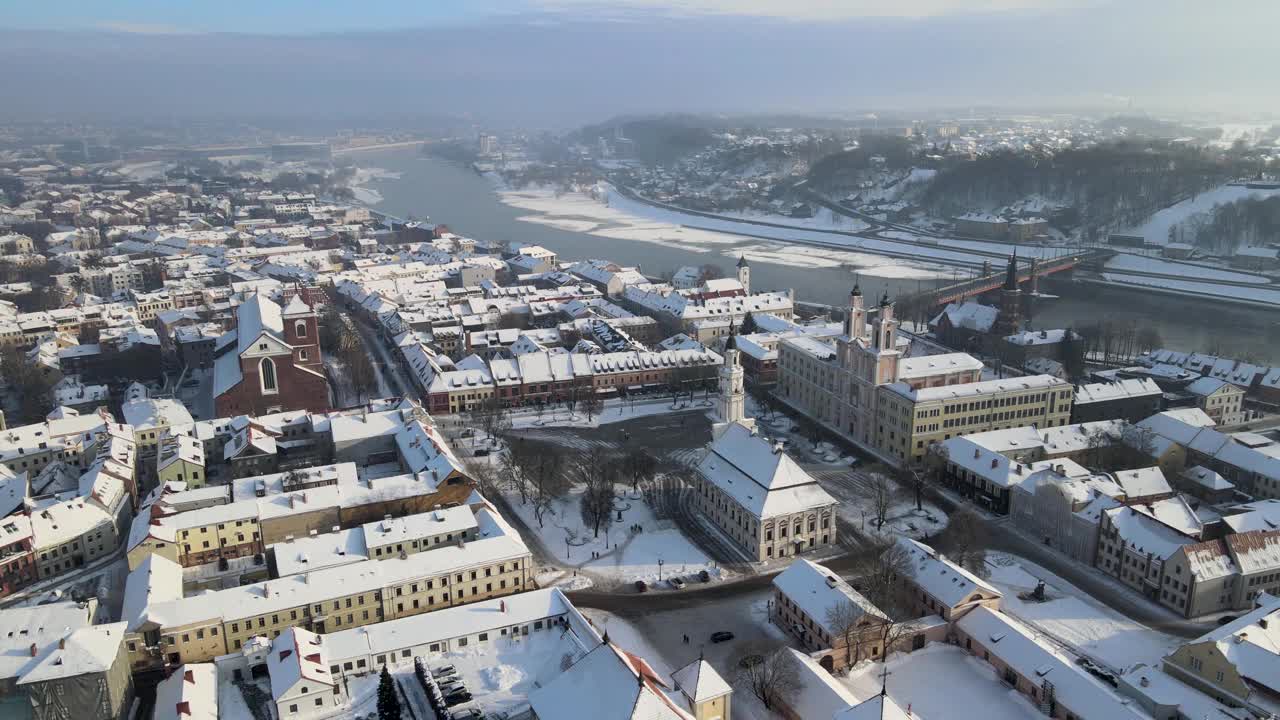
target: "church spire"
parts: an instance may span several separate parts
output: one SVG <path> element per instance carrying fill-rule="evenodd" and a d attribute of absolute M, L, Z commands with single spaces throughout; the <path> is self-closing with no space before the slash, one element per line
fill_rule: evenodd
<path fill-rule="evenodd" d="M 1009 257 L 1006 272 L 1006 276 L 1003 289 L 1009 291 L 1014 291 L 1018 290 L 1017 273 L 1017 264 L 1016 247 L 1014 251 Z"/>

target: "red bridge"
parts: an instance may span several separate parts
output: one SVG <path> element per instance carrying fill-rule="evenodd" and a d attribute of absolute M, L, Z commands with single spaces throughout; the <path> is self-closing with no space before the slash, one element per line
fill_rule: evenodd
<path fill-rule="evenodd" d="M 1006 270 L 1002 269 L 982 276 L 962 282 L 940 286 L 899 301 L 916 306 L 930 307 L 962 302 L 966 299 L 1000 289 L 1005 283 Z M 1034 287 L 1038 278 L 1062 272 L 1070 272 L 1080 265 L 1098 260 L 1094 255 L 1109 255 L 1109 251 L 1088 249 L 1076 255 L 1058 258 L 1041 262 L 1035 260 L 1020 266 L 1017 272 L 1017 280 L 1020 285 L 1030 282 Z"/>

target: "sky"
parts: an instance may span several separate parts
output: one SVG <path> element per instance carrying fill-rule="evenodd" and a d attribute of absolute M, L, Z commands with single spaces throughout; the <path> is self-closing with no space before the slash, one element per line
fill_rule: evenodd
<path fill-rule="evenodd" d="M 1275 93 L 1273 28 L 1280 27 L 1280 3 L 1271 0 L 690 0 L 367 0 L 358 3 L 321 0 L 190 1 L 156 0 L 0 0 L 0 98 L 0 114 L 21 117 L 228 117 L 243 114 L 318 116 L 345 113 L 442 113 L 509 125 L 572 126 L 624 113 L 682 112 L 799 113 L 996 105 L 1009 108 L 1086 107 L 1159 113 L 1182 111 L 1241 113 L 1280 111 L 1280 94 Z"/>

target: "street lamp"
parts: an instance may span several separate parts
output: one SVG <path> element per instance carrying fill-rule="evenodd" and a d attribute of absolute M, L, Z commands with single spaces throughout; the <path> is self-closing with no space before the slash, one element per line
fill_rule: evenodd
<path fill-rule="evenodd" d="M 664 562 L 661 558 L 658 559 L 659 575 L 659 584 L 662 580 L 662 569 Z"/>

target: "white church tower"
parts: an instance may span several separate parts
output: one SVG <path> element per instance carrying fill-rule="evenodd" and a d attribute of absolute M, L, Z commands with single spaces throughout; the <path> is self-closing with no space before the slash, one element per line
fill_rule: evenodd
<path fill-rule="evenodd" d="M 751 295 L 750 284 L 750 268 L 744 256 L 740 255 L 737 265 L 737 278 L 747 295 Z"/>
<path fill-rule="evenodd" d="M 724 350 L 724 362 L 718 372 L 719 378 L 719 402 L 717 412 L 719 422 L 713 424 L 713 436 L 718 438 L 725 428 L 735 423 L 754 428 L 755 420 L 745 416 L 744 372 L 741 366 L 735 337 L 732 326 Z"/>

